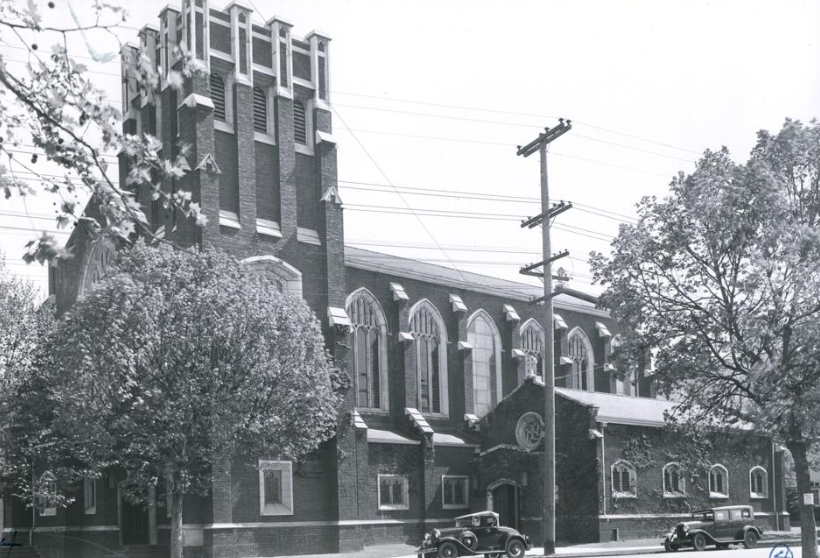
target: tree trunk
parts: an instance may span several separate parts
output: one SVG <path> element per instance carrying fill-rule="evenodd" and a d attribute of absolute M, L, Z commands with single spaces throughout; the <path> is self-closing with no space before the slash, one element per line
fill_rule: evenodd
<path fill-rule="evenodd" d="M 183 531 L 182 527 L 183 515 L 183 499 L 184 495 L 173 489 L 171 501 L 171 538 L 170 542 L 171 558 L 182 558 L 183 554 Z"/>
<path fill-rule="evenodd" d="M 796 442 L 786 444 L 794 460 L 798 492 L 798 503 L 800 515 L 802 551 L 803 558 L 819 558 L 816 529 L 816 525 L 814 517 L 814 506 L 804 504 L 802 495 L 811 493 L 811 485 L 806 446 L 805 442 Z"/>

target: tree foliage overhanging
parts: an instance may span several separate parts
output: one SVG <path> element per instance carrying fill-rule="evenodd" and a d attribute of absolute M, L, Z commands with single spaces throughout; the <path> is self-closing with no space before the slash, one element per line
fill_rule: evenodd
<path fill-rule="evenodd" d="M 593 253 L 591 263 L 596 280 L 607 287 L 600 300 L 628 331 L 620 352 L 636 360 L 650 350 L 656 357 L 656 380 L 662 391 L 681 399 L 680 412 L 694 422 L 726 425 L 744 423 L 773 434 L 794 453 L 800 482 L 801 466 L 808 483 L 805 455 L 820 435 L 820 271 L 820 124 L 787 120 L 778 134 L 761 131 L 746 164 L 732 162 L 727 149 L 706 152 L 690 175 L 679 174 L 670 185 L 670 193 L 665 199 L 645 198 L 638 204 L 638 223 L 622 226 L 608 257 Z"/>
<path fill-rule="evenodd" d="M 97 475 L 114 464 L 127 472 L 126 491 L 131 498 L 144 500 L 150 487 L 165 486 L 172 500 L 172 549 L 181 552 L 182 500 L 184 494 L 207 494 L 214 474 L 241 457 L 254 466 L 260 458 L 299 460 L 314 451 L 335 433 L 339 408 L 348 377 L 331 363 L 318 322 L 304 300 L 280 293 L 273 278 L 246 267 L 220 251 L 177 250 L 168 246 L 152 247 L 139 241 L 132 249 L 121 250 L 105 276 L 64 315 L 36 352 L 38 373 L 23 389 L 39 395 L 44 413 L 41 428 L 53 443 L 41 455 L 38 466 L 56 468 L 68 483 L 83 475 Z"/>
<path fill-rule="evenodd" d="M 135 54 L 129 49 L 122 50 L 122 62 L 128 71 L 126 107 L 117 108 L 98 85 L 89 68 L 118 59 L 123 45 L 115 32 L 124 29 L 127 16 L 124 8 L 97 0 L 93 1 L 94 22 L 81 22 L 68 3 L 0 0 L 0 38 L 7 47 L 18 50 L 13 57 L 0 52 L 0 194 L 5 198 L 50 194 L 56 196 L 56 228 L 80 227 L 91 236 L 127 239 L 135 232 L 151 238 L 156 235 L 135 193 L 142 188 L 163 208 L 172 209 L 202 225 L 207 221 L 189 192 L 172 185 L 190 171 L 185 145 L 163 153 L 161 142 L 147 128 L 140 133 L 126 133 L 122 131 L 123 117 L 132 102 L 153 98 L 162 79 L 182 95 L 184 79 L 205 70 L 192 54 L 176 47 L 169 57 L 175 68 L 164 68 L 164 76 L 146 53 Z M 43 231 L 40 237 L 30 241 L 23 256 L 28 263 L 67 255 L 50 231 Z M 118 154 L 128 164 L 122 185 L 116 167 Z M 101 215 L 85 214 L 85 201 L 90 198 Z M 77 46 L 84 43 L 88 56 L 76 55 Z M 97 52 L 95 48 L 111 48 L 114 52 Z M 65 24 L 61 17 L 72 17 L 73 23 Z M 89 63 L 81 63 L 78 58 L 91 58 Z"/>

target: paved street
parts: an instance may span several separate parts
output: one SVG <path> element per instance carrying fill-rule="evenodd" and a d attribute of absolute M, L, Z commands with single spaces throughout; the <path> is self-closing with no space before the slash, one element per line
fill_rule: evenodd
<path fill-rule="evenodd" d="M 560 557 L 569 557 L 620 556 L 626 558 L 646 557 L 655 547 L 659 554 L 684 558 L 802 558 L 802 553 L 799 544 L 789 547 L 793 554 L 781 553 L 782 546 L 775 549 L 771 547 L 763 547 L 747 550 L 739 546 L 726 550 L 719 551 L 714 549 L 708 549 L 702 552 L 695 552 L 691 550 L 682 550 L 677 553 L 664 553 L 659 545 L 656 547 L 645 546 L 606 548 L 596 548 L 589 545 L 582 545 L 558 548 L 556 555 Z M 528 552 L 526 556 L 532 558 L 543 556 L 543 549 L 537 547 Z M 395 557 L 396 558 L 415 558 L 414 553 Z"/>

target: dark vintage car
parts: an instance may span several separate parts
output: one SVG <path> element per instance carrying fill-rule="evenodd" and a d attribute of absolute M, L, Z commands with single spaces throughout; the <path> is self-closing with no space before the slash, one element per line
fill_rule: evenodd
<path fill-rule="evenodd" d="M 676 551 L 681 548 L 690 547 L 698 551 L 702 550 L 708 545 L 713 545 L 720 549 L 728 548 L 730 544 L 743 544 L 745 548 L 752 548 L 756 545 L 762 534 L 762 530 L 754 524 L 754 512 L 752 507 L 747 505 L 736 505 L 719 507 L 697 511 L 692 514 L 692 520 L 677 524 L 673 530 L 665 536 L 663 545 L 666 551 Z"/>
<path fill-rule="evenodd" d="M 457 517 L 455 528 L 436 529 L 426 535 L 421 545 L 417 550 L 417 558 L 423 558 L 432 555 L 442 558 L 452 558 L 463 556 L 483 555 L 487 558 L 500 558 L 505 554 L 510 558 L 522 558 L 532 547 L 529 537 L 512 528 L 500 526 L 498 514 L 490 510 Z"/>

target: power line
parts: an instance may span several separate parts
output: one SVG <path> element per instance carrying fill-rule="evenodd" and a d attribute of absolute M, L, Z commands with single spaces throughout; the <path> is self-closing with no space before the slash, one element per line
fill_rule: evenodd
<path fill-rule="evenodd" d="M 334 90 L 330 92 L 339 95 L 343 95 L 405 103 L 489 113 L 539 118 L 556 119 L 557 117 L 548 115 L 472 107 L 467 106 L 396 98 L 384 96 L 355 93 Z M 703 153 L 691 149 L 679 147 L 668 143 L 650 139 L 644 137 L 573 119 L 573 123 L 644 142 L 698 155 Z M 91 70 L 86 72 L 120 78 L 121 74 Z M 370 110 L 383 110 L 391 112 L 404 112 L 396 110 L 365 107 L 357 107 L 353 105 L 337 104 L 343 106 L 354 108 L 366 108 Z M 9 45 L 4 45 L 0 48 L 8 48 L 26 50 L 26 48 Z M 580 137 L 617 145 L 622 145 L 613 142 L 609 142 L 579 135 Z M 94 60 L 90 57 L 79 55 L 69 55 L 74 58 Z M 7 61 L 22 63 L 29 63 L 24 60 L 6 58 Z M 98 64 L 120 64 L 115 59 Z M 449 117 L 425 114 L 429 116 L 444 118 Z M 525 126 L 521 124 L 506 123 L 512 125 Z"/>
<path fill-rule="evenodd" d="M 522 127 L 530 129 L 537 128 L 533 125 L 506 121 L 497 121 L 481 119 L 434 114 L 377 107 L 372 107 L 335 103 L 335 106 L 339 106 L 356 109 L 387 112 L 406 115 L 419 116 L 460 121 Z M 582 138 L 591 141 L 602 143 L 640 152 L 690 163 L 694 163 L 696 161 L 671 155 L 665 154 L 620 143 L 601 139 L 581 134 L 573 134 L 574 137 Z"/>
<path fill-rule="evenodd" d="M 407 99 L 402 99 L 390 97 L 338 91 L 333 90 L 333 94 L 338 94 L 366 98 L 377 99 L 414 104 L 451 108 L 481 112 L 521 116 L 530 118 L 557 119 L 558 117 L 550 115 L 499 110 L 440 103 L 429 102 Z M 574 123 L 582 125 L 646 142 L 651 143 L 678 150 L 700 155 L 701 153 L 696 151 L 626 133 L 586 123 L 573 119 Z"/>
<path fill-rule="evenodd" d="M 338 116 L 341 123 L 351 134 L 351 135 L 382 175 L 388 184 L 392 186 L 392 182 L 382 168 L 377 162 L 373 156 L 356 135 L 349 127 L 344 119 L 332 105 L 330 105 L 334 113 Z M 439 244 L 430 230 L 426 226 L 420 218 L 415 213 L 399 191 L 395 189 L 396 193 L 405 205 L 415 217 L 418 222 L 435 244 Z M 445 257 L 449 259 L 449 255 L 443 250 L 440 250 Z M 451 261 L 451 263 L 461 276 L 461 273 Z M 464 280 L 463 274 L 461 279 Z"/>
<path fill-rule="evenodd" d="M 512 221 L 521 222 L 520 217 L 486 217 L 479 214 L 462 214 L 428 213 L 419 213 L 425 216 L 447 218 L 471 219 L 493 221 Z M 415 215 L 401 208 L 395 208 L 394 210 L 378 209 L 372 209 L 365 205 L 359 206 L 351 206 L 347 204 L 345 206 L 347 211 L 403 215 Z M 567 229 L 565 225 L 552 225 L 555 229 L 585 237 L 595 240 L 609 243 L 613 237 L 603 238 L 603 233 L 597 233 L 593 231 L 588 231 L 592 234 L 585 233 L 586 229 L 576 228 L 577 230 Z"/>
<path fill-rule="evenodd" d="M 511 142 L 507 143 L 486 141 L 482 140 L 474 140 L 463 138 L 449 138 L 445 137 L 410 134 L 373 130 L 353 129 L 346 127 L 348 131 L 353 132 L 378 134 L 382 135 L 403 137 L 419 139 L 446 141 L 461 143 L 480 144 L 487 145 L 502 146 L 506 148 L 513 148 L 517 147 Z M 654 175 L 669 178 L 669 174 L 646 170 L 577 156 L 551 151 L 551 154 L 566 158 L 574 159 L 601 165 Z"/>
<path fill-rule="evenodd" d="M 369 191 L 380 191 L 394 193 L 394 190 L 403 190 L 410 195 L 414 195 L 460 199 L 469 199 L 479 201 L 486 201 L 529 204 L 541 203 L 536 198 L 521 196 L 490 194 L 474 191 L 463 191 L 392 185 L 383 183 L 344 180 L 337 180 L 346 189 Z M 568 201 L 577 206 L 580 211 L 630 224 L 638 220 L 634 217 L 615 212 L 573 200 L 553 200 L 553 202 Z M 15 172 L 15 174 L 30 175 L 34 178 L 21 177 L 20 180 L 35 182 L 42 178 L 48 178 L 62 180 L 61 176 L 43 173 L 36 173 L 24 170 Z"/>
<path fill-rule="evenodd" d="M 466 199 L 480 201 L 505 202 L 510 203 L 531 204 L 540 203 L 534 198 L 491 194 L 475 193 L 447 190 L 436 190 L 417 187 L 403 187 L 397 186 L 395 187 L 406 191 L 411 195 L 442 197 L 456 199 Z M 578 206 L 577 210 L 626 223 L 635 223 L 636 218 L 580 203 L 573 200 L 566 200 Z M 338 180 L 339 183 L 348 184 L 360 184 L 364 186 L 342 186 L 347 189 L 367 191 L 386 192 L 391 191 L 377 184 Z M 549 200 L 553 202 L 565 200 Z"/>

